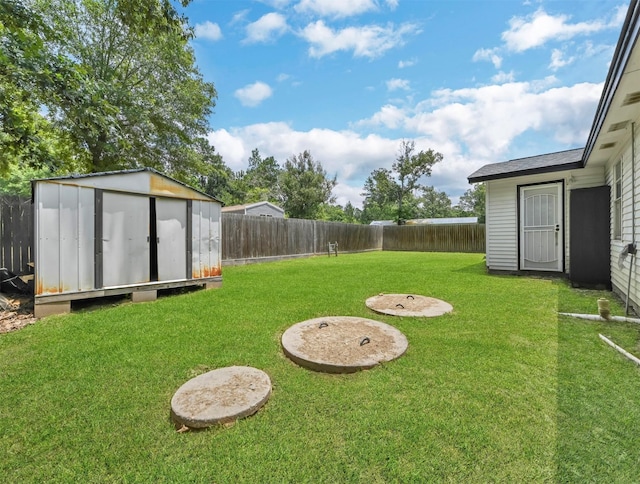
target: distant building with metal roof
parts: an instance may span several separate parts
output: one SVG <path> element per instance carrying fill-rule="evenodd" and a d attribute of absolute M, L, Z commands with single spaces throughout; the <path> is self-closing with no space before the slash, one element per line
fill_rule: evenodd
<path fill-rule="evenodd" d="M 478 223 L 478 217 L 446 217 L 442 218 L 431 218 L 411 219 L 406 221 L 406 225 L 417 225 L 432 224 L 436 225 L 455 224 L 474 224 Z"/>

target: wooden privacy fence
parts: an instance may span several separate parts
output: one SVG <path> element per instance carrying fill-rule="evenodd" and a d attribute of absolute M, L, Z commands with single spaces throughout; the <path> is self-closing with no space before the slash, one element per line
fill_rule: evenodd
<path fill-rule="evenodd" d="M 32 271 L 28 264 L 33 261 L 32 256 L 33 218 L 31 200 L 27 198 L 15 196 L 0 195 L 0 266 L 16 274 L 26 274 Z"/>
<path fill-rule="evenodd" d="M 222 217 L 221 241 L 223 262 L 230 264 L 251 261 L 261 261 L 328 253 L 328 244 L 338 242 L 338 252 L 357 252 L 375 250 L 408 251 L 485 252 L 485 226 L 473 224 L 401 226 L 377 226 L 308 220 L 261 217 L 224 213 Z M 0 196 L 0 266 L 20 275 L 31 272 L 33 233 L 33 213 L 30 199 L 21 197 Z"/>
<path fill-rule="evenodd" d="M 354 252 L 372 250 L 382 250 L 382 227 L 353 224 L 296 219 L 273 218 L 224 213 L 222 217 L 222 261 L 239 261 L 270 258 L 282 258 L 327 253 L 329 244 L 338 241 L 338 252 Z"/>
<path fill-rule="evenodd" d="M 445 252 L 472 252 L 485 253 L 485 224 L 475 224 L 428 224 L 426 225 L 400 226 L 384 226 L 383 241 L 383 250 L 396 251 L 422 251 Z"/>

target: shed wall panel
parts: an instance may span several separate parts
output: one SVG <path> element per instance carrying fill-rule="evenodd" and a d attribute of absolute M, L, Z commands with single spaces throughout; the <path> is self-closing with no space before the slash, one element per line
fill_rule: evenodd
<path fill-rule="evenodd" d="M 105 287 L 110 287 L 149 282 L 150 278 L 149 221 L 149 197 L 121 193 L 105 192 L 103 200 L 103 283 Z"/>
<path fill-rule="evenodd" d="M 78 249 L 78 290 L 83 291 L 94 289 L 95 263 L 94 254 L 95 222 L 94 224 L 95 203 L 94 190 L 89 188 L 79 188 L 79 194 L 78 201 L 79 205 L 78 216 L 78 239 L 77 243 Z"/>
<path fill-rule="evenodd" d="M 78 245 L 79 237 L 79 187 L 74 187 L 59 185 L 59 195 L 60 199 L 59 208 L 60 264 L 60 292 L 68 292 L 77 291 L 79 286 L 79 263 L 78 259 L 79 249 Z"/>
<path fill-rule="evenodd" d="M 192 277 L 195 279 L 221 275 L 220 244 L 220 205 L 216 203 L 194 200 L 192 207 Z"/>
<path fill-rule="evenodd" d="M 158 249 L 158 279 L 163 281 L 186 279 L 186 262 L 185 255 L 186 251 L 187 215 L 187 205 L 186 200 L 156 198 Z"/>
<path fill-rule="evenodd" d="M 37 278 L 35 291 L 37 295 L 64 293 L 92 289 L 94 267 L 93 246 L 94 228 L 93 224 L 94 206 L 92 189 L 73 186 L 45 183 L 38 183 L 36 190 L 36 254 Z"/>
<path fill-rule="evenodd" d="M 45 183 L 39 183 L 37 187 L 35 198 L 37 216 L 35 225 L 36 237 L 35 263 L 37 268 L 35 294 L 55 294 L 61 292 L 60 277 L 60 220 L 59 208 L 60 202 L 58 185 Z"/>

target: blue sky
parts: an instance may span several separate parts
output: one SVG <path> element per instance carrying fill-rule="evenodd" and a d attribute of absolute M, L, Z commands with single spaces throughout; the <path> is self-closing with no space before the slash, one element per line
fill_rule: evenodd
<path fill-rule="evenodd" d="M 469 187 L 466 177 L 484 164 L 584 146 L 628 5 L 622 0 L 525 1 L 511 0 L 260 0 L 193 0 L 184 11 L 197 35 L 192 42 L 199 68 L 207 81 L 214 82 L 219 96 L 211 120 L 210 141 L 232 170 L 245 169 L 252 150 L 257 147 L 263 157 L 273 156 L 280 162 L 307 149 L 339 183 L 334 190 L 338 203 L 360 206 L 365 178 L 376 168 L 392 166 L 402 139 L 415 141 L 417 149 L 434 149 L 445 156 L 426 183 L 446 192 L 454 202 Z"/>

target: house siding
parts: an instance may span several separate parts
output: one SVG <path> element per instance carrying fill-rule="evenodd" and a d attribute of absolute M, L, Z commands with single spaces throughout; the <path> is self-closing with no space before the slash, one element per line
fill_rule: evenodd
<path fill-rule="evenodd" d="M 613 288 L 626 299 L 627 289 L 629 282 L 629 270 L 632 258 L 628 255 L 620 267 L 621 253 L 625 246 L 637 240 L 639 217 L 638 210 L 633 208 L 633 177 L 635 177 L 636 191 L 636 197 L 638 197 L 639 170 L 637 158 L 633 169 L 631 137 L 620 151 L 609 159 L 606 168 L 606 181 L 613 191 L 610 203 L 611 218 L 613 222 L 615 209 L 614 192 L 614 167 L 618 161 L 622 161 L 622 197 L 621 238 L 614 237 L 614 227 L 612 222 L 610 229 L 611 239 L 611 275 Z M 633 257 L 633 262 L 631 282 L 629 293 L 630 303 L 637 308 L 640 301 L 640 285 L 638 281 L 639 267 L 637 257 Z M 636 152 L 640 148 L 640 144 L 636 141 Z M 634 230 L 633 216 L 635 216 L 635 235 Z M 636 198 L 636 205 L 640 199 Z"/>
<path fill-rule="evenodd" d="M 273 206 L 264 204 L 258 206 L 252 207 L 247 207 L 246 211 L 246 215 L 259 216 L 265 216 L 278 217 L 283 218 L 284 216 L 283 212 L 279 210 Z"/>
<path fill-rule="evenodd" d="M 564 219 L 565 271 L 569 271 L 569 229 L 570 191 L 574 189 L 600 186 L 605 183 L 604 168 L 598 167 L 534 175 L 487 181 L 486 210 L 486 244 L 487 248 L 486 261 L 488 269 L 498 271 L 518 271 L 518 186 L 539 184 L 557 181 L 564 181 L 565 194 L 564 199 Z"/>

